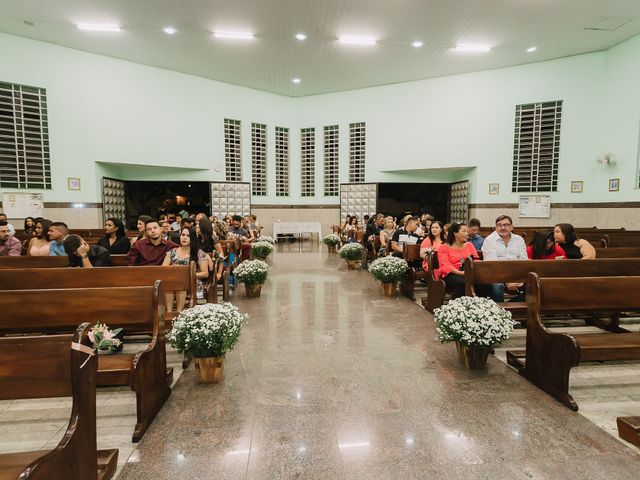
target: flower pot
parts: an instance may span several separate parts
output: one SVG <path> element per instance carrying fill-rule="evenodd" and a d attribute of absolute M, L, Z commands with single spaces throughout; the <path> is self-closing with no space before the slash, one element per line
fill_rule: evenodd
<path fill-rule="evenodd" d="M 491 349 L 490 347 L 480 346 L 470 346 L 462 345 L 460 342 L 456 341 L 456 346 L 459 358 L 465 367 L 469 369 L 481 369 L 486 367 L 487 360 Z"/>
<path fill-rule="evenodd" d="M 328 252 L 331 253 L 335 253 L 337 252 L 337 248 L 336 245 L 328 245 Z"/>
<path fill-rule="evenodd" d="M 261 290 L 262 284 L 247 284 L 245 283 L 246 296 L 250 298 L 253 298 L 260 297 Z"/>
<path fill-rule="evenodd" d="M 198 383 L 201 384 L 219 383 L 223 377 L 223 372 L 225 356 L 219 357 L 195 357 L 195 364 Z"/>
<path fill-rule="evenodd" d="M 397 285 L 396 282 L 382 282 L 383 292 L 384 296 L 389 297 L 393 297 L 396 295 L 397 287 L 396 289 Z"/>
<path fill-rule="evenodd" d="M 357 263 L 358 265 L 358 260 L 348 260 L 347 258 L 346 262 L 348 271 L 349 270 L 355 270 Z"/>

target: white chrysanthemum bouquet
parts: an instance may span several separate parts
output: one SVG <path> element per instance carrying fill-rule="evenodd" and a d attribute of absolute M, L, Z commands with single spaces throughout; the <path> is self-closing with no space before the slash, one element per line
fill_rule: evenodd
<path fill-rule="evenodd" d="M 274 249 L 273 245 L 271 243 L 264 241 L 260 240 L 252 244 L 251 249 L 251 254 L 253 258 L 262 259 L 267 259 L 268 255 L 272 253 Z"/>
<path fill-rule="evenodd" d="M 237 276 L 240 281 L 246 284 L 262 284 L 266 281 L 268 270 L 268 265 L 266 262 L 259 260 L 246 260 L 241 263 L 235 268 L 233 273 Z"/>
<path fill-rule="evenodd" d="M 359 243 L 347 243 L 341 247 L 338 251 L 338 255 L 342 258 L 346 260 L 361 260 L 364 253 L 364 246 Z"/>
<path fill-rule="evenodd" d="M 391 256 L 387 256 L 376 259 L 369 265 L 369 270 L 376 280 L 386 283 L 392 283 L 400 281 L 406 274 L 408 270 L 408 264 L 404 259 Z"/>
<path fill-rule="evenodd" d="M 323 243 L 329 246 L 336 246 L 340 244 L 341 242 L 340 236 L 336 234 L 329 234 L 323 238 Z"/>

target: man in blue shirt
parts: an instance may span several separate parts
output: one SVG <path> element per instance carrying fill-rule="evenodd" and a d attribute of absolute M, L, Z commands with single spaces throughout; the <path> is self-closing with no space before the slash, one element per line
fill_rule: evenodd
<path fill-rule="evenodd" d="M 479 219 L 475 218 L 469 219 L 468 226 L 469 240 L 474 246 L 478 252 L 480 252 L 483 244 L 484 243 L 484 239 L 479 233 L 481 226 Z"/>
<path fill-rule="evenodd" d="M 68 227 L 65 223 L 61 222 L 55 222 L 51 224 L 48 232 L 49 238 L 51 241 L 49 248 L 49 256 L 68 256 L 64 248 L 64 241 L 68 235 Z"/>

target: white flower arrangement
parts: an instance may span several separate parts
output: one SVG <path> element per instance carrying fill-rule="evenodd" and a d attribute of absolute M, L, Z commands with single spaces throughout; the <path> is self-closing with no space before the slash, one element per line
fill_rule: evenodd
<path fill-rule="evenodd" d="M 275 243 L 274 238 L 270 236 L 264 235 L 260 235 L 257 239 L 256 241 L 259 242 L 267 242 L 274 246 Z"/>
<path fill-rule="evenodd" d="M 359 243 L 347 243 L 341 247 L 338 251 L 338 255 L 346 260 L 361 260 L 364 253 L 364 246 Z"/>
<path fill-rule="evenodd" d="M 466 346 L 482 346 L 489 347 L 507 340 L 511 335 L 514 325 L 511 313 L 502 308 L 489 298 L 463 296 L 451 301 L 446 305 L 434 311 L 434 318 L 438 334 L 438 340 L 444 343 L 457 341 Z"/>
<path fill-rule="evenodd" d="M 273 252 L 274 248 L 272 244 L 268 242 L 260 240 L 252 244 L 251 249 L 251 253 L 252 257 L 260 259 L 264 259 Z"/>
<path fill-rule="evenodd" d="M 341 243 L 341 239 L 339 235 L 335 234 L 329 234 L 323 238 L 323 243 L 329 246 L 335 246 L 340 244 Z"/>
<path fill-rule="evenodd" d="M 233 271 L 234 275 L 237 275 L 240 281 L 246 284 L 262 284 L 266 281 L 268 270 L 268 265 L 266 262 L 259 260 L 246 260 L 239 264 Z"/>
<path fill-rule="evenodd" d="M 216 304 L 208 303 L 183 310 L 174 320 L 172 329 L 168 336 L 171 345 L 181 353 L 186 352 L 195 357 L 221 357 L 229 350 L 233 350 L 238 340 L 242 327 L 248 319 L 247 315 L 241 313 L 233 304 L 226 302 Z"/>
<path fill-rule="evenodd" d="M 404 259 L 391 256 L 387 256 L 376 259 L 369 265 L 369 270 L 376 280 L 387 283 L 394 283 L 402 279 L 408 271 L 408 264 Z"/>

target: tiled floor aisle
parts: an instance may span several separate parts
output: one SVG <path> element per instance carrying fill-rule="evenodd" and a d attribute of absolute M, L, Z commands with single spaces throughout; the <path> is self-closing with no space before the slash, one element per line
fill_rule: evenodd
<path fill-rule="evenodd" d="M 279 251 L 273 258 L 270 276 L 259 299 L 245 299 L 242 286 L 235 294 L 234 303 L 252 315 L 236 350 L 227 355 L 224 383 L 216 386 L 197 386 L 193 367 L 184 372 L 166 405 L 122 470 L 119 480 L 170 479 L 465 479 L 637 479 L 640 456 L 580 415 L 573 413 L 531 385 L 495 358 L 490 358 L 487 371 L 473 372 L 460 369 L 453 346 L 436 344 L 433 322 L 423 309 L 405 298 L 385 299 L 367 271 L 346 271 L 339 258 L 315 251 L 299 254 L 297 245 L 291 253 Z"/>

